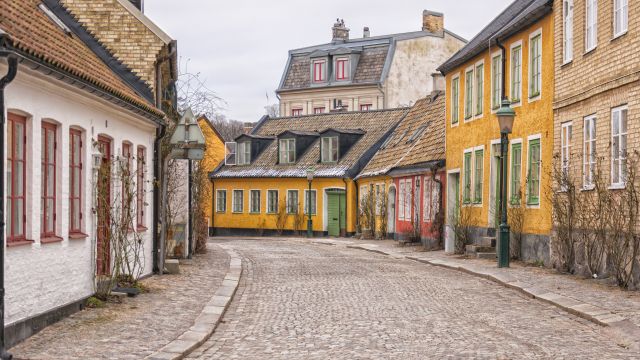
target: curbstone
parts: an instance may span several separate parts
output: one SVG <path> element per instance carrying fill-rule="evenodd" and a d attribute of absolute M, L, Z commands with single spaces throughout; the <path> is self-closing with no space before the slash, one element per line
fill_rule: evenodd
<path fill-rule="evenodd" d="M 178 360 L 182 359 L 204 343 L 214 332 L 233 298 L 238 287 L 242 271 L 242 260 L 235 250 L 226 249 L 222 246 L 230 257 L 229 267 L 222 283 L 214 293 L 208 303 L 203 308 L 191 327 L 161 349 L 145 358 L 151 360 Z"/>

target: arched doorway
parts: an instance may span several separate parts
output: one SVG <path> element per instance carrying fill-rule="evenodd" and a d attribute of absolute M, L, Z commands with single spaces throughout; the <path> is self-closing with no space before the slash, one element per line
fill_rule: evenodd
<path fill-rule="evenodd" d="M 388 233 L 393 236 L 395 232 L 396 205 L 396 190 L 395 186 L 390 186 L 388 193 L 388 218 L 387 223 Z"/>

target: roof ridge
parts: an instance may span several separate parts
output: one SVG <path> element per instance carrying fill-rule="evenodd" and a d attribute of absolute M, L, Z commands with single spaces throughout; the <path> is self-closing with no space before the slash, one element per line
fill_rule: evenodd
<path fill-rule="evenodd" d="M 349 114 L 372 113 L 389 112 L 407 110 L 413 107 L 408 106 L 406 107 L 401 107 L 384 109 L 368 110 L 349 111 L 341 112 L 328 112 L 320 114 L 311 114 L 296 116 L 275 117 L 273 118 L 269 117 L 266 121 L 270 120 L 291 119 L 297 119 L 313 117 L 333 116 L 338 115 Z"/>

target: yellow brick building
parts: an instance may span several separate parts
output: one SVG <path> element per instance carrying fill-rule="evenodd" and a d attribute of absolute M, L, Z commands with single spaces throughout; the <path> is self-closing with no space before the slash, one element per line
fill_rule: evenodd
<path fill-rule="evenodd" d="M 512 101 L 516 114 L 513 132 L 510 137 L 507 180 L 510 222 L 512 226 L 512 243 L 515 235 L 522 235 L 519 250 L 523 259 L 549 261 L 549 237 L 551 229 L 550 179 L 553 149 L 554 33 L 553 7 L 551 1 L 516 0 L 460 51 L 438 69 L 446 76 L 447 95 L 446 114 L 446 153 L 448 192 L 447 239 L 452 243 L 454 221 L 466 222 L 471 228 L 471 237 L 475 245 L 487 245 L 495 235 L 499 217 L 500 131 L 495 113 L 500 105 L 504 77 L 504 94 Z M 502 58 L 506 60 L 503 69 Z M 523 225 L 516 225 L 519 219 Z"/>
<path fill-rule="evenodd" d="M 307 229 L 307 208 L 311 211 L 314 235 L 342 236 L 355 233 L 357 221 L 357 191 L 354 179 L 409 110 L 402 109 L 354 112 L 341 112 L 293 117 L 263 119 L 250 134 L 241 135 L 228 145 L 224 164 L 210 175 L 213 184 L 214 198 L 213 226 L 215 235 L 247 235 L 305 233 Z M 313 169 L 310 194 L 307 174 L 309 169 Z"/>

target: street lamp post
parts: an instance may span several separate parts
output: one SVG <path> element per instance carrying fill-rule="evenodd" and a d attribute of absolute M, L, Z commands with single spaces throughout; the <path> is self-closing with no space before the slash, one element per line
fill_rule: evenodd
<path fill-rule="evenodd" d="M 498 268 L 509 267 L 510 253 L 510 228 L 507 222 L 507 184 L 506 186 L 507 177 L 508 135 L 512 132 L 515 115 L 515 111 L 511 108 L 509 99 L 504 98 L 501 107 L 497 112 L 501 136 L 501 162 L 500 183 L 500 198 L 501 220 L 499 232 L 498 253 Z"/>
<path fill-rule="evenodd" d="M 308 188 L 307 199 L 307 212 L 308 216 L 307 225 L 307 237 L 309 238 L 313 237 L 312 219 L 311 214 L 311 191 L 312 183 L 314 175 L 314 169 L 310 167 L 307 171 Z"/>

